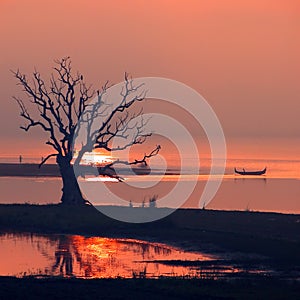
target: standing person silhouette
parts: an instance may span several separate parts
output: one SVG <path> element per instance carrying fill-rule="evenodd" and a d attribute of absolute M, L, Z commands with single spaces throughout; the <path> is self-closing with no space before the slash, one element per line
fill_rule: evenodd
<path fill-rule="evenodd" d="M 23 159 L 21 154 L 19 157 L 19 163 L 21 164 Z"/>

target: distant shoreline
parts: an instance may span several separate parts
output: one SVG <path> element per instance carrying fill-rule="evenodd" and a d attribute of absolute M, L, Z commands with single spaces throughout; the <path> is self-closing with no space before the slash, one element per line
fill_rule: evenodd
<path fill-rule="evenodd" d="M 40 177 L 60 177 L 59 169 L 57 165 L 55 164 L 46 164 L 39 168 L 39 165 L 34 163 L 0 163 L 0 175 L 1 177 L 10 176 L 35 177 L 33 176 Z"/>
<path fill-rule="evenodd" d="M 44 164 L 39 169 L 39 164 L 33 163 L 0 163 L 0 177 L 61 177 L 60 173 L 59 168 L 57 164 Z M 118 168 L 118 173 L 121 175 L 129 175 L 132 170 L 136 175 L 148 175 L 151 169 L 147 169 L 136 167 L 131 169 L 127 168 Z M 95 167 L 89 166 L 81 166 L 88 176 L 88 174 L 95 174 Z M 179 173 L 172 170 L 167 170 L 165 175 L 179 175 Z M 161 171 L 157 170 L 152 170 L 155 174 L 160 175 L 164 175 Z"/>

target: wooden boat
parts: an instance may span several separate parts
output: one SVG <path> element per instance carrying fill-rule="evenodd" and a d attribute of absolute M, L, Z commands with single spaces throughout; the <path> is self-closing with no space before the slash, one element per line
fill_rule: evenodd
<path fill-rule="evenodd" d="M 262 170 L 256 171 L 245 171 L 245 169 L 242 170 L 244 171 L 238 171 L 236 168 L 234 169 L 235 173 L 242 175 L 262 175 L 266 173 L 267 168 L 266 167 Z"/>

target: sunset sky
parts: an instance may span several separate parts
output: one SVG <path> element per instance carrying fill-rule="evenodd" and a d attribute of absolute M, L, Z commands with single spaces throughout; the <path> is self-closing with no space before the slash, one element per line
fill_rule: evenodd
<path fill-rule="evenodd" d="M 1 87 L 0 94 L 1 105 L 0 116 L 1 122 L 0 135 L 1 141 L 0 156 L 36 153 L 38 156 L 47 153 L 47 148 L 42 145 L 41 134 L 35 130 L 29 135 L 17 128 L 24 122 L 20 119 L 17 105 L 12 99 L 12 95 L 20 95 L 19 88 L 9 70 L 20 68 L 22 72 L 31 73 L 36 66 L 46 78 L 50 74 L 54 59 L 71 55 L 74 68 L 80 70 L 85 76 L 86 81 L 93 83 L 95 87 L 100 86 L 107 80 L 117 83 L 123 79 L 124 71 L 130 72 L 134 77 L 156 76 L 169 78 L 185 83 L 199 92 L 211 105 L 220 119 L 228 144 L 229 155 L 242 156 L 245 152 L 260 154 L 298 157 L 300 149 L 300 83 L 300 3 L 296 0 L 247 0 L 209 1 L 199 0 L 111 1 L 55 0 L 49 1 L 27 0 L 0 0 L 0 29 L 1 45 L 0 68 Z"/>

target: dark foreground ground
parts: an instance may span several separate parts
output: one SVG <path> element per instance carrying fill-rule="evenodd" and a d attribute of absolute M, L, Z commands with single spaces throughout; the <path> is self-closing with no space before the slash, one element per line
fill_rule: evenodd
<path fill-rule="evenodd" d="M 168 243 L 190 251 L 199 251 L 224 255 L 235 264 L 237 260 L 245 266 L 250 265 L 265 266 L 276 271 L 274 276 L 267 277 L 254 275 L 242 279 L 212 280 L 190 279 L 186 280 L 170 279 L 148 280 L 142 279 L 92 280 L 64 279 L 55 278 L 43 279 L 26 278 L 22 279 L 8 278 L 0 278 L 0 299 L 24 299 L 23 295 L 30 293 L 28 299 L 94 299 L 248 299 L 300 299 L 299 277 L 300 271 L 300 215 L 288 215 L 272 213 L 242 212 L 185 209 L 178 210 L 169 216 L 161 220 L 143 224 L 131 224 L 115 221 L 103 215 L 91 206 L 81 207 L 68 207 L 61 205 L 0 205 L 0 232 L 17 231 L 41 233 L 55 233 L 93 235 L 98 236 L 133 238 Z M 129 209 L 136 208 L 124 208 L 124 213 Z"/>
<path fill-rule="evenodd" d="M 96 279 L 92 280 L 74 279 L 59 279 L 55 278 L 43 279 L 36 279 L 30 278 L 20 279 L 4 277 L 0 278 L 0 299 L 11 300 L 19 300 L 28 299 L 32 300 L 49 299 L 61 299 L 65 300 L 70 299 L 74 300 L 89 299 L 152 299 L 160 300 L 179 299 L 215 300 L 220 299 L 263 300 L 270 299 L 274 300 L 299 299 L 300 291 L 300 284 L 296 282 L 284 282 L 270 279 L 258 280 L 240 280 L 232 282 L 199 280 L 195 279 L 186 280 L 178 279 L 163 279 L 159 280 L 147 279 Z"/>

